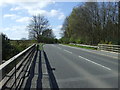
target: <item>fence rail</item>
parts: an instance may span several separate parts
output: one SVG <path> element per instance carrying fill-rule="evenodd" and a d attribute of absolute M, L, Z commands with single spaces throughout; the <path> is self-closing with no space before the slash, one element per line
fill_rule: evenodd
<path fill-rule="evenodd" d="M 98 44 L 98 49 L 101 50 L 109 51 L 116 52 L 120 53 L 120 45 L 114 45 L 102 44 Z"/>
<path fill-rule="evenodd" d="M 98 44 L 98 46 L 85 45 L 83 44 L 69 43 L 72 45 L 84 46 L 89 47 L 95 48 L 99 50 L 103 50 L 108 51 L 120 53 L 120 45 L 115 45 L 103 44 Z"/>
<path fill-rule="evenodd" d="M 84 46 L 89 47 L 96 48 L 97 50 L 98 46 L 86 45 L 82 44 L 70 43 L 72 45 Z"/>
<path fill-rule="evenodd" d="M 25 75 L 27 68 L 28 70 L 29 65 L 32 60 L 32 55 L 33 57 L 34 52 L 36 52 L 36 48 L 37 46 L 38 45 L 34 44 L 32 45 L 23 51 L 18 54 L 7 61 L 0 65 L 0 71 L 2 74 L 2 79 L 0 81 L 0 89 L 4 89 L 9 88 L 9 89 L 13 88 L 17 88 L 19 86 L 18 83 L 19 85 L 21 80 Z"/>

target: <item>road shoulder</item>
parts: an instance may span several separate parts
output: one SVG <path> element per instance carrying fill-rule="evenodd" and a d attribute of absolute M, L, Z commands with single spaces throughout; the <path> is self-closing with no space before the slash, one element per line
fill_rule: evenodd
<path fill-rule="evenodd" d="M 97 50 L 93 50 L 80 48 L 71 46 L 63 45 L 64 44 L 59 44 L 59 45 L 72 48 L 78 49 L 88 52 L 96 54 L 105 56 L 110 57 L 116 59 L 120 59 L 118 57 L 120 54 L 118 53 L 106 51 L 101 50 L 103 51 Z"/>

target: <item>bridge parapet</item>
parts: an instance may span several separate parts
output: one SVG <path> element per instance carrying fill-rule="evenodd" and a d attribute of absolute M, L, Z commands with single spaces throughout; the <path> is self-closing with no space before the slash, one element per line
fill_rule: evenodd
<path fill-rule="evenodd" d="M 37 51 L 37 46 L 38 45 L 34 44 L 32 45 L 15 56 L 8 60 L 2 64 L 0 66 L 0 73 L 2 78 L 0 80 L 0 89 L 4 89 L 8 88 L 9 89 L 14 88 L 18 88 L 20 87 L 20 83 L 22 83 L 22 79 L 25 77 L 28 67 L 29 69 L 29 65 L 31 62 L 33 57 L 33 53 L 34 55 Z"/>

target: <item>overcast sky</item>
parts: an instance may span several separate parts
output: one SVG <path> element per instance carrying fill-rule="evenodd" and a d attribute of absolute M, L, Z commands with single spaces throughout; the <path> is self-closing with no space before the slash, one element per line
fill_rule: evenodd
<path fill-rule="evenodd" d="M 49 21 L 50 25 L 53 30 L 54 34 L 55 34 L 56 38 L 60 38 L 60 34 L 61 30 L 60 29 L 62 26 L 64 20 L 66 16 L 68 16 L 71 12 L 74 7 L 80 4 L 78 3 L 80 2 L 54 2 L 49 0 L 40 2 L 20 2 L 13 0 L 9 0 L 9 2 L 0 2 L 0 15 L 1 19 L 0 24 L 0 32 L 2 32 L 7 35 L 10 39 L 15 39 L 28 38 L 28 31 L 26 27 L 28 25 L 29 21 L 32 16 L 33 15 L 40 14 L 45 16 Z"/>

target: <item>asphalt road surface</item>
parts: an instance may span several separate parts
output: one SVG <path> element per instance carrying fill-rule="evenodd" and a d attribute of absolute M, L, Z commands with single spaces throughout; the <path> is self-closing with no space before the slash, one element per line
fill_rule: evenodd
<path fill-rule="evenodd" d="M 118 59 L 111 56 L 105 56 L 105 54 L 101 54 L 91 50 L 76 48 L 74 48 L 62 45 L 54 44 L 48 44 L 44 45 L 44 51 L 45 51 L 49 61 L 52 68 L 55 68 L 54 72 L 53 72 L 56 79 L 57 83 L 60 89 L 61 88 L 118 88 Z"/>

